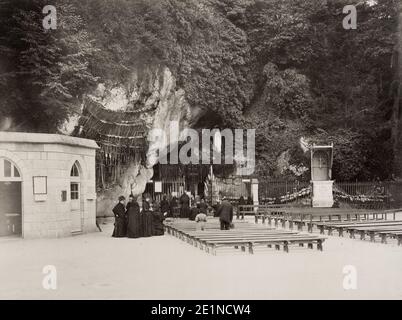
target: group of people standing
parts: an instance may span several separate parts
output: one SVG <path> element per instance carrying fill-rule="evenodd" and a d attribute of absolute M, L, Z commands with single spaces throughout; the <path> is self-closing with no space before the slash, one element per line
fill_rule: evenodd
<path fill-rule="evenodd" d="M 220 230 L 228 230 L 234 227 L 233 224 L 233 206 L 228 200 L 225 196 L 220 203 L 219 201 L 214 208 L 215 212 L 214 216 L 219 217 L 220 225 Z M 201 230 L 204 230 L 205 223 L 207 219 L 208 206 L 204 199 L 200 199 L 200 201 L 193 204 L 190 209 L 187 217 L 191 220 L 193 220 L 199 224 Z"/>
<path fill-rule="evenodd" d="M 244 205 L 253 205 L 253 200 L 251 196 L 248 196 L 248 197 L 246 200 L 242 195 L 239 199 L 239 203 L 238 201 L 239 206 Z"/>
<path fill-rule="evenodd" d="M 191 197 L 185 192 L 178 198 L 175 196 L 169 196 L 169 200 L 165 194 L 160 203 L 160 207 L 162 212 L 167 212 L 167 217 L 173 217 L 188 218 L 193 221 L 198 213 L 203 213 L 207 214 L 208 205 L 206 203 L 204 199 Z"/>
<path fill-rule="evenodd" d="M 127 203 L 124 196 L 119 197 L 119 202 L 112 210 L 115 216 L 115 221 L 113 237 L 125 237 L 134 238 L 155 236 L 164 235 L 164 230 L 163 221 L 168 217 L 177 217 L 186 218 L 195 221 L 203 231 L 207 220 L 208 210 L 208 206 L 204 199 L 200 198 L 198 200 L 192 201 L 187 193 L 183 193 L 179 199 L 174 196 L 168 200 L 165 194 L 160 203 L 156 202 L 152 205 L 150 198 L 146 196 L 142 203 L 142 211 L 135 197 L 131 194 Z M 224 197 L 221 202 L 216 204 L 214 216 L 219 217 L 221 230 L 228 230 L 233 227 L 233 205 Z M 253 200 L 249 197 L 246 201 L 242 196 L 239 200 L 239 205 L 246 205 Z"/>
<path fill-rule="evenodd" d="M 164 221 L 167 212 L 162 210 L 160 204 L 155 203 L 151 209 L 150 199 L 147 197 L 142 203 L 142 211 L 134 196 L 130 194 L 128 203 L 126 205 L 126 200 L 124 196 L 120 196 L 118 204 L 112 210 L 114 214 L 115 218 L 114 230 L 112 236 L 115 237 L 123 237 L 134 238 L 156 236 L 164 235 L 163 219 Z"/>

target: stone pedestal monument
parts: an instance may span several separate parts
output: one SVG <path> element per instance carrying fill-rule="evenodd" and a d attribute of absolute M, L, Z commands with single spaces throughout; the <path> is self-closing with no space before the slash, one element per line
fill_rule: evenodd
<path fill-rule="evenodd" d="M 251 180 L 251 192 L 253 200 L 253 205 L 257 205 L 259 204 L 259 200 L 258 183 L 258 179 L 254 178 L 252 179 Z M 257 207 L 255 209 L 257 212 Z"/>
<path fill-rule="evenodd" d="M 333 180 L 331 180 L 332 174 L 333 150 L 333 144 L 329 145 L 317 145 L 313 144 L 310 149 L 311 151 L 311 180 L 313 188 L 312 197 L 312 207 L 332 207 L 334 202 L 333 199 Z"/>

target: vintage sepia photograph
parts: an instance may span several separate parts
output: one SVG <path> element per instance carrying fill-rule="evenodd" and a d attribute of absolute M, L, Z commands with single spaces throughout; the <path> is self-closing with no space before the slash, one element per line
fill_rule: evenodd
<path fill-rule="evenodd" d="M 191 315 L 253 315 L 250 300 L 402 300 L 402 4 L 399 0 L 0 0 L 0 300 L 157 300 L 147 314 L 162 319 L 165 314 L 179 318 Z M 191 309 L 178 303 L 187 300 L 197 301 Z M 163 300 L 176 300 L 178 304 L 163 305 Z M 206 300 L 226 303 L 202 305 Z"/>

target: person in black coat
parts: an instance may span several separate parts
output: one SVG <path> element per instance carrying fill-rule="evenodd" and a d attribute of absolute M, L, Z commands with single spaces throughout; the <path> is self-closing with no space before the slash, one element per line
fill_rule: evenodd
<path fill-rule="evenodd" d="M 214 211 L 214 217 L 219 217 L 219 216 L 218 212 L 221 205 L 221 201 L 219 200 L 217 200 L 216 204 L 212 205 L 212 207 Z"/>
<path fill-rule="evenodd" d="M 141 232 L 141 236 L 144 237 L 148 237 L 152 236 L 153 220 L 152 212 L 150 209 L 150 200 L 151 199 L 147 198 L 143 201 L 142 211 L 140 216 L 141 218 L 141 226 L 142 224 Z"/>
<path fill-rule="evenodd" d="M 119 202 L 112 210 L 114 214 L 115 218 L 114 228 L 113 232 L 112 237 L 125 237 L 126 235 L 126 219 L 125 200 L 125 196 L 121 196 L 118 198 Z"/>
<path fill-rule="evenodd" d="M 130 206 L 132 203 L 134 199 L 134 195 L 132 194 L 130 194 L 129 197 L 126 207 L 126 213 L 127 213 L 130 207 Z"/>
<path fill-rule="evenodd" d="M 178 206 L 178 200 L 176 196 L 173 196 L 171 199 L 169 204 L 170 208 L 170 212 L 171 216 L 176 217 L 175 214 L 175 210 L 177 210 Z"/>
<path fill-rule="evenodd" d="M 182 218 L 189 218 L 190 212 L 190 199 L 186 192 L 184 192 L 180 198 L 181 209 L 180 216 Z"/>
<path fill-rule="evenodd" d="M 169 215 L 170 215 L 170 206 L 168 201 L 166 195 L 164 195 L 162 201 L 160 203 L 160 210 L 162 214 L 168 213 L 166 214 Z"/>
<path fill-rule="evenodd" d="M 194 204 L 191 208 L 190 213 L 189 220 L 195 221 L 195 217 L 199 214 L 199 210 Z"/>
<path fill-rule="evenodd" d="M 140 208 L 138 203 L 137 201 L 133 196 L 131 202 L 128 203 L 127 208 L 128 206 L 127 214 L 128 218 L 127 231 L 127 236 L 130 238 L 139 238 L 141 235 L 141 230 L 142 224 L 141 226 Z"/>
<path fill-rule="evenodd" d="M 154 210 L 152 213 L 153 218 L 153 222 L 152 235 L 155 236 L 159 236 L 164 235 L 164 227 L 163 222 L 165 218 L 165 216 L 163 212 L 161 212 L 160 207 L 160 205 L 156 203 L 154 209 Z"/>
<path fill-rule="evenodd" d="M 239 199 L 238 205 L 239 204 L 237 212 L 237 219 L 239 219 L 240 213 L 240 212 L 243 208 L 244 205 L 246 205 L 246 201 L 242 195 Z"/>
<path fill-rule="evenodd" d="M 207 214 L 208 209 L 208 205 L 206 203 L 204 199 L 201 199 L 199 205 L 198 203 L 199 212 L 202 213 Z"/>
<path fill-rule="evenodd" d="M 223 230 L 229 230 L 233 219 L 233 207 L 231 203 L 229 202 L 224 198 L 220 206 L 219 206 L 217 214 L 218 214 L 220 221 L 220 229 Z"/>

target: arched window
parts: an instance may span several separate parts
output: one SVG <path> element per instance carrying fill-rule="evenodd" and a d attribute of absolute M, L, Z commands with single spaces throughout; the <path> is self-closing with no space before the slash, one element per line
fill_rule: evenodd
<path fill-rule="evenodd" d="M 21 177 L 20 173 L 15 165 L 10 161 L 4 158 L 0 158 L 0 180 L 7 180 L 14 181 L 12 180 L 20 181 Z"/>
<path fill-rule="evenodd" d="M 71 169 L 70 176 L 73 177 L 79 177 L 79 171 L 78 167 L 77 162 L 75 162 Z"/>
<path fill-rule="evenodd" d="M 80 180 L 80 166 L 77 160 L 75 162 L 72 167 L 70 173 L 70 194 L 71 200 L 77 200 L 79 199 L 80 187 L 79 188 Z"/>

